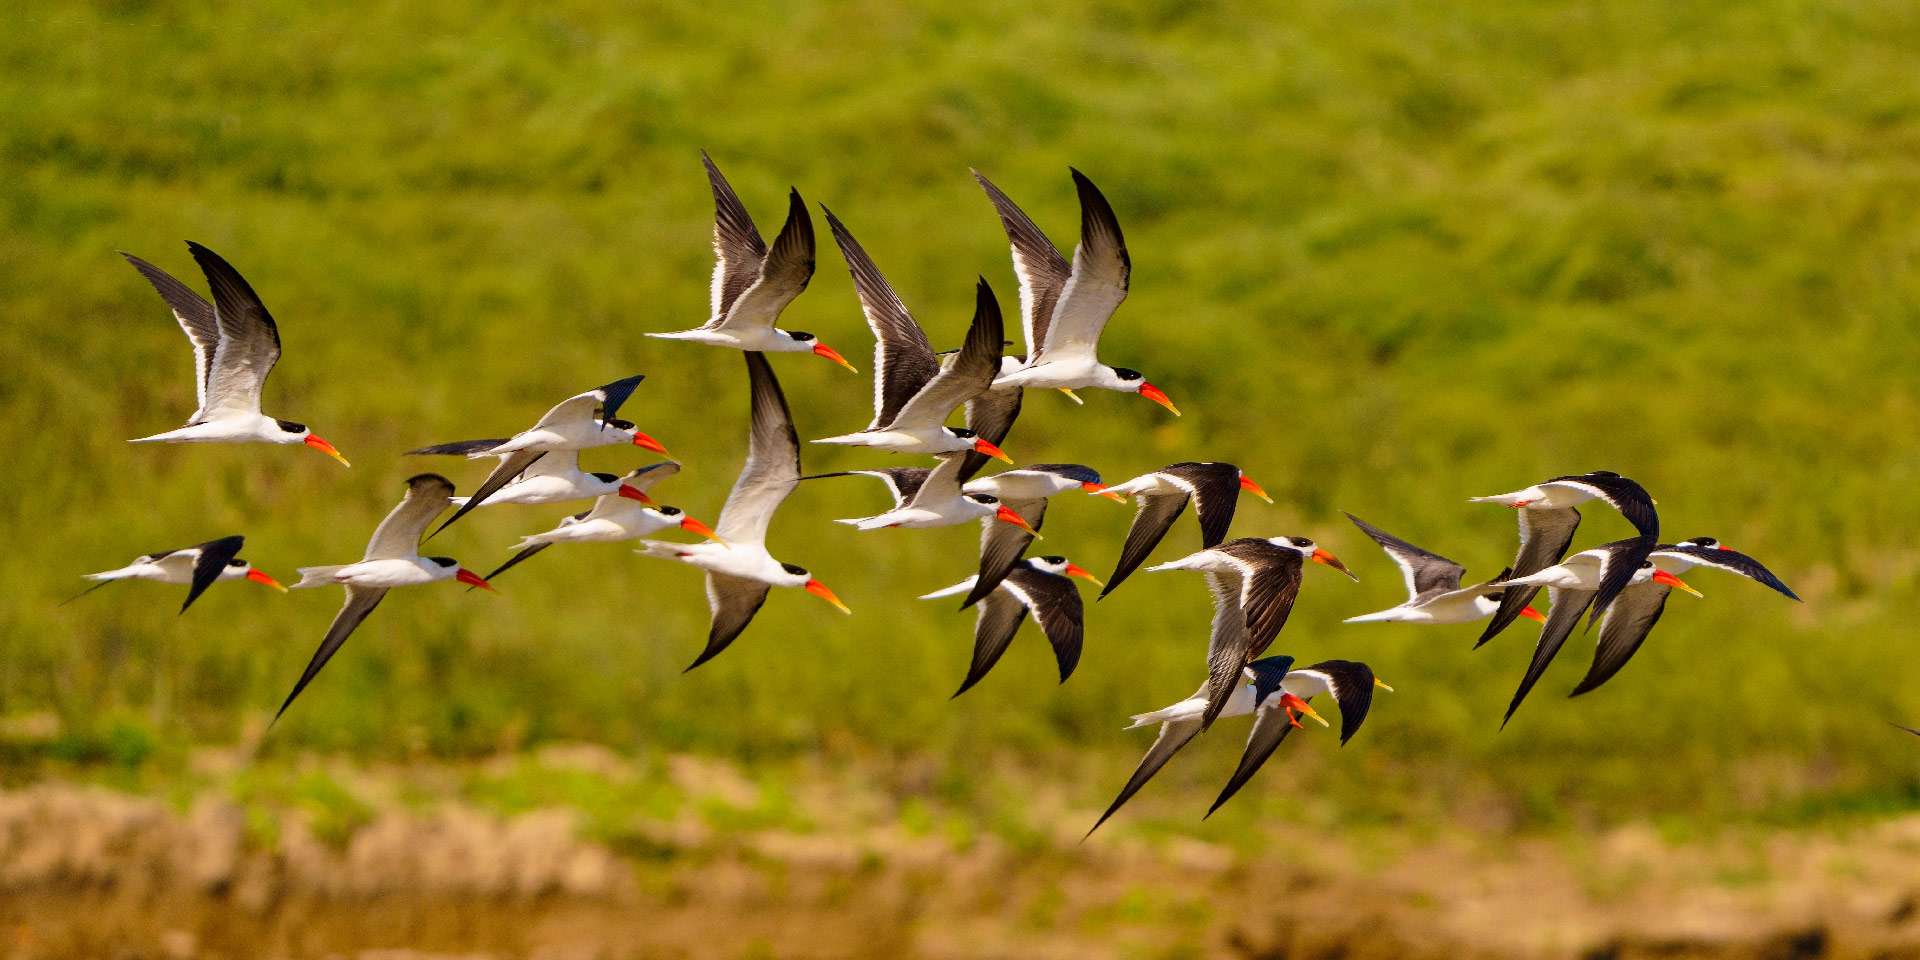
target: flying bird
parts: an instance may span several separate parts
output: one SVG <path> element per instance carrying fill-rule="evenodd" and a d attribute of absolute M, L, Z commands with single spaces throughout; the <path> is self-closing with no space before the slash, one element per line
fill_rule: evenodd
<path fill-rule="evenodd" d="M 610 473 L 582 471 L 579 466 L 579 450 L 556 450 L 542 455 L 484 501 L 484 505 L 520 504 L 539 505 L 613 495 L 645 503 L 648 499 L 640 490 L 627 484 L 623 478 Z M 441 444 L 407 451 L 408 455 L 494 456 L 503 462 L 515 457 L 515 453 L 494 454 L 490 452 L 507 441 L 500 438 Z M 453 497 L 454 506 L 466 506 L 474 497 Z"/>
<path fill-rule="evenodd" d="M 1350 514 L 1345 515 L 1378 544 L 1400 566 L 1406 581 L 1408 600 L 1393 608 L 1346 619 L 1347 623 L 1374 622 L 1401 622 L 1435 624 L 1451 624 L 1473 622 L 1493 615 L 1507 589 L 1504 582 L 1511 573 L 1508 569 L 1486 583 L 1463 588 L 1460 583 L 1466 569 L 1455 562 L 1400 539 Z M 1542 622 L 1546 618 L 1530 605 L 1521 610 L 1520 615 Z"/>
<path fill-rule="evenodd" d="M 181 614 L 214 582 L 246 578 L 284 592 L 288 589 L 238 556 L 245 538 L 235 535 L 184 548 L 145 555 L 119 569 L 84 575 L 86 579 L 100 582 L 66 603 L 117 580 L 140 579 L 190 587 L 180 610 Z"/>
<path fill-rule="evenodd" d="M 1671 584 L 1650 579 L 1627 587 L 1602 621 L 1601 631 L 1590 671 L 1569 696 L 1581 695 L 1605 683 L 1632 657 L 1660 617 L 1672 588 Z M 1702 566 L 1735 573 L 1760 583 L 1796 601 L 1801 600 L 1778 577 L 1753 558 L 1726 547 L 1713 537 L 1700 537 L 1654 548 L 1649 559 L 1657 570 L 1674 576 Z"/>
<path fill-rule="evenodd" d="M 1025 527 L 983 519 L 980 566 L 972 588 L 961 608 L 965 609 L 991 593 L 1019 560 L 1042 526 L 1049 497 L 1076 489 L 1122 501 L 1122 497 L 1107 490 L 1098 472 L 1080 464 L 1034 464 L 966 482 L 961 489 L 965 494 L 982 494 L 997 497 L 1003 507 L 1024 521 Z"/>
<path fill-rule="evenodd" d="M 1083 633 L 1083 605 L 1077 589 L 1068 578 L 1076 577 L 1099 583 L 1089 572 L 1058 555 L 1020 560 L 979 605 L 972 656 L 967 676 L 953 696 L 958 697 L 982 679 L 1000 659 L 1027 614 L 1031 611 L 1054 650 L 1061 682 L 1065 682 L 1074 671 L 1081 653 Z M 975 586 L 975 577 L 950 587 L 924 595 L 920 599 L 936 599 L 969 591 Z"/>
<path fill-rule="evenodd" d="M 1528 577 L 1507 581 L 1517 587 L 1548 588 L 1551 607 L 1526 673 L 1503 719 L 1503 728 L 1561 648 L 1601 588 L 1622 564 L 1631 564 L 1627 591 L 1638 595 L 1621 609 L 1611 609 L 1601 624 L 1601 646 L 1606 647 L 1628 644 L 1636 647 L 1653 623 L 1646 615 L 1646 602 L 1654 594 L 1633 588 L 1640 585 L 1679 589 L 1699 596 L 1699 592 L 1673 574 L 1656 567 L 1650 559 L 1637 559 L 1647 555 L 1638 537 L 1586 550 Z M 1667 594 L 1662 588 L 1652 616 L 1656 619 Z"/>
<path fill-rule="evenodd" d="M 1627 561 L 1614 567 L 1614 578 L 1600 585 L 1593 612 L 1597 618 L 1657 543 L 1658 519 L 1653 499 L 1639 483 L 1610 471 L 1596 471 L 1585 474 L 1558 477 L 1509 494 L 1470 498 L 1470 502 L 1499 503 L 1517 509 L 1521 547 L 1512 568 L 1512 581 L 1523 579 L 1561 562 L 1581 519 L 1576 507 L 1594 499 L 1603 500 L 1620 512 L 1640 533 L 1623 555 Z M 1507 590 L 1499 608 L 1475 647 L 1485 643 L 1504 630 L 1532 600 L 1538 589 Z"/>
<path fill-rule="evenodd" d="M 690 544 L 645 540 L 639 553 L 679 561 L 704 569 L 712 621 L 706 648 L 687 669 L 692 670 L 721 652 L 739 636 L 763 604 L 772 586 L 801 587 L 847 613 L 852 612 L 822 583 L 800 566 L 775 560 L 766 549 L 765 540 L 773 515 L 801 478 L 798 439 L 783 392 L 763 353 L 744 352 L 750 385 L 750 437 L 747 458 L 714 527 L 719 542 Z"/>
<path fill-rule="evenodd" d="M 1392 692 L 1392 688 L 1377 678 L 1367 664 L 1344 660 L 1326 660 L 1301 669 L 1291 669 L 1292 657 L 1275 657 L 1251 662 L 1244 674 L 1252 683 L 1237 690 L 1222 716 L 1250 712 L 1257 715 L 1244 751 L 1232 777 L 1205 815 L 1209 817 L 1251 779 L 1292 729 L 1300 727 L 1295 712 L 1305 713 L 1326 724 L 1309 706 L 1313 697 L 1324 692 L 1333 697 L 1342 717 L 1341 743 L 1343 747 L 1360 728 L 1370 710 L 1374 687 Z"/>
<path fill-rule="evenodd" d="M 535 426 L 503 441 L 468 441 L 416 449 L 411 454 L 461 453 L 471 459 L 493 456 L 500 461 L 475 491 L 435 533 L 446 528 L 524 474 L 550 452 L 576 451 L 601 446 L 631 444 L 671 457 L 658 441 L 636 429 L 633 423 L 613 417 L 645 376 L 636 375 L 572 396 L 549 410 Z M 571 476 L 563 468 L 555 473 L 562 478 Z M 582 493 L 577 496 L 595 496 L 599 493 Z M 571 474 L 579 474 L 576 461 Z M 543 489 L 544 483 L 529 490 Z"/>
<path fill-rule="evenodd" d="M 818 439 L 815 443 L 864 446 L 896 453 L 938 454 L 971 451 L 1012 462 L 996 445 L 966 429 L 948 427 L 945 423 L 955 409 L 989 388 L 1001 365 L 1003 322 L 996 298 L 983 278 L 977 284 L 975 314 L 961 350 L 942 359 L 932 348 L 926 335 L 859 244 L 829 210 L 825 215 L 847 262 L 867 321 L 876 339 L 874 373 L 874 419 L 860 432 Z"/>
<path fill-rule="evenodd" d="M 1302 584 L 1304 564 L 1308 561 L 1327 565 L 1357 581 L 1356 577 L 1335 557 L 1306 537 L 1239 538 L 1171 562 L 1148 568 L 1148 572 L 1171 570 L 1203 571 L 1215 600 L 1215 612 L 1208 649 L 1209 683 L 1206 693 L 1209 703 L 1200 722 L 1203 730 L 1214 721 L 1246 665 L 1265 652 L 1287 620 Z"/>
<path fill-rule="evenodd" d="M 748 212 L 704 149 L 702 158 L 715 202 L 714 246 L 717 261 L 711 284 L 712 317 L 700 328 L 668 333 L 652 333 L 650 337 L 691 341 L 755 352 L 810 352 L 857 372 L 853 366 L 809 332 L 780 330 L 774 326 L 781 313 L 807 286 L 815 270 L 815 236 L 809 211 L 796 190 L 790 190 L 788 217 L 770 252 Z"/>
<path fill-rule="evenodd" d="M 659 482 L 680 472 L 678 463 L 664 462 L 637 469 L 620 478 L 621 486 L 617 492 L 601 495 L 590 510 L 566 518 L 553 530 L 525 537 L 515 547 L 515 555 L 484 578 L 489 581 L 556 543 L 616 542 L 639 539 L 662 530 L 676 527 L 714 540 L 717 535 L 705 524 L 684 513 L 680 508 L 655 504 L 648 492 Z"/>
<path fill-rule="evenodd" d="M 1234 464 L 1181 462 L 1107 488 L 1115 497 L 1137 497 L 1138 509 L 1124 541 L 1121 556 L 1100 597 L 1110 594 L 1141 565 L 1192 500 L 1202 532 L 1202 546 L 1210 548 L 1224 541 L 1236 509 L 1239 492 L 1245 489 L 1271 504 L 1271 498 Z"/>
<path fill-rule="evenodd" d="M 1342 661 L 1327 661 L 1293 672 L 1294 657 L 1280 655 L 1253 661 L 1237 678 L 1248 682 L 1236 685 L 1219 715 L 1225 716 L 1257 715 L 1245 752 L 1231 783 L 1208 812 L 1208 816 L 1255 773 L 1290 730 L 1299 726 L 1297 717 L 1303 715 L 1328 725 L 1306 700 L 1320 692 L 1337 691 L 1335 698 L 1342 708 L 1343 744 L 1359 727 L 1370 707 L 1372 685 L 1379 684 L 1365 665 Z M 1176 753 L 1201 732 L 1209 706 L 1205 684 L 1193 696 L 1163 709 L 1133 716 L 1129 730 L 1160 723 L 1160 734 L 1116 798 L 1089 832 L 1089 836 L 1144 786 Z"/>
<path fill-rule="evenodd" d="M 335 448 L 300 423 L 268 417 L 261 413 L 261 395 L 265 380 L 280 357 L 281 345 L 275 321 L 245 279 L 225 259 L 191 240 L 187 245 L 206 276 L 215 302 L 211 304 L 175 278 L 132 254 L 120 253 L 159 293 L 194 347 L 198 408 L 184 427 L 130 442 L 195 442 L 305 444 L 351 466 Z"/>
<path fill-rule="evenodd" d="M 449 557 L 421 557 L 418 550 L 428 523 L 451 506 L 453 483 L 438 474 L 420 474 L 409 479 L 407 493 L 373 532 L 362 561 L 353 564 L 299 568 L 302 579 L 292 587 L 307 588 L 338 584 L 345 585 L 346 599 L 307 667 L 277 713 L 276 721 L 392 588 L 453 580 L 492 591 L 488 582 Z"/>
<path fill-rule="evenodd" d="M 995 383 L 1005 387 L 1061 389 L 1078 401 L 1072 390 L 1095 387 L 1139 394 L 1179 414 L 1167 395 L 1134 370 L 1106 365 L 1096 358 L 1098 342 L 1108 321 L 1128 293 L 1131 265 L 1120 226 L 1107 199 L 1083 174 L 1070 168 L 1082 209 L 1081 239 L 1070 265 L 1019 208 L 978 171 L 972 171 L 993 204 L 1011 243 L 1015 269 L 1021 282 L 1027 358 L 1017 369 L 1002 373 Z"/>
<path fill-rule="evenodd" d="M 845 471 L 810 476 L 805 479 L 860 475 L 875 476 L 886 482 L 895 499 L 895 508 L 873 517 L 838 520 L 864 531 L 898 527 L 918 529 L 955 525 L 977 519 L 988 518 L 1012 525 L 1033 536 L 1037 535 L 1026 519 L 1001 504 L 996 496 L 977 493 L 963 493 L 958 482 L 960 463 L 957 453 L 940 455 L 940 464 L 934 468 L 891 468 L 875 470 Z"/>

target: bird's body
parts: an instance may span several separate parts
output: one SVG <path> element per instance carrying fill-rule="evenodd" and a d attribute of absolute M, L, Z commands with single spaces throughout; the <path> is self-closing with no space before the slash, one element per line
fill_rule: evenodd
<path fill-rule="evenodd" d="M 1194 505 L 1202 535 L 1202 546 L 1211 548 L 1224 541 L 1236 509 L 1239 492 L 1244 489 L 1271 503 L 1266 493 L 1234 464 L 1206 462 L 1180 462 L 1109 487 L 1104 491 L 1118 497 L 1135 497 L 1139 508 L 1124 540 L 1120 558 L 1100 597 L 1112 592 L 1133 573 L 1164 537 L 1191 500 Z"/>
<path fill-rule="evenodd" d="M 1396 622 L 1430 624 L 1454 624 L 1478 621 L 1494 615 L 1506 590 L 1503 582 L 1511 571 L 1505 571 L 1487 583 L 1463 588 L 1459 585 L 1465 571 L 1459 564 L 1393 536 L 1348 513 L 1350 520 L 1379 544 L 1401 569 L 1406 581 L 1408 600 L 1392 608 L 1346 619 L 1347 623 L 1376 622 Z M 1542 620 L 1538 612 L 1527 606 L 1521 615 Z"/>
<path fill-rule="evenodd" d="M 1593 604 L 1596 617 L 1624 586 L 1628 575 L 1657 543 L 1658 519 L 1653 499 L 1640 484 L 1611 471 L 1597 471 L 1559 477 L 1508 494 L 1470 498 L 1470 502 L 1498 503 L 1517 509 L 1521 547 L 1511 569 L 1515 581 L 1535 574 L 1561 561 L 1581 520 L 1577 507 L 1598 498 L 1618 510 L 1641 533 L 1622 554 L 1626 561 L 1614 566 L 1614 580 L 1600 584 Z M 1517 619 L 1539 588 L 1522 585 L 1505 593 L 1500 606 L 1476 645 L 1486 643 Z"/>
<path fill-rule="evenodd" d="M 973 173 L 995 208 L 1011 245 L 1015 271 L 1020 278 L 1027 359 L 1014 369 L 1001 372 L 994 385 L 1002 388 L 1107 389 L 1142 395 L 1179 414 L 1166 395 L 1136 371 L 1104 364 L 1096 357 L 1099 340 L 1109 319 L 1127 296 L 1132 266 L 1116 215 L 1103 194 L 1079 170 L 1071 170 L 1081 205 L 1081 239 L 1069 263 L 1024 212 L 977 170 Z"/>
<path fill-rule="evenodd" d="M 1308 560 L 1331 567 L 1357 580 L 1336 557 L 1304 537 L 1240 538 L 1152 568 L 1147 571 L 1186 570 L 1204 572 L 1216 604 L 1208 650 L 1209 684 L 1202 692 L 1214 705 L 1202 722 L 1203 729 L 1224 704 L 1242 670 L 1268 648 L 1288 618 L 1302 583 L 1303 566 Z"/>
<path fill-rule="evenodd" d="M 1070 677 L 1080 659 L 1083 633 L 1083 606 L 1079 593 L 1068 578 L 1077 577 L 1099 583 L 1090 573 L 1058 555 L 1021 560 L 980 603 L 969 673 L 954 696 L 959 696 L 982 679 L 998 661 L 1028 613 L 1034 614 L 1055 653 L 1061 683 Z M 924 595 L 920 599 L 934 599 L 973 591 L 977 578 L 972 577 L 953 586 Z"/>
<path fill-rule="evenodd" d="M 641 492 L 629 486 L 621 477 L 607 473 L 582 471 L 579 467 L 577 450 L 551 450 L 529 465 L 514 479 L 483 501 L 481 505 L 521 504 L 537 505 L 613 496 L 641 500 Z M 458 507 L 471 502 L 469 497 L 456 497 L 451 500 Z M 497 454 L 503 461 L 513 454 Z"/>
<path fill-rule="evenodd" d="M 1002 506 L 998 498 L 990 495 L 963 492 L 957 480 L 961 465 L 958 453 L 941 455 L 939 466 L 928 470 L 904 468 L 870 471 L 850 471 L 818 475 L 809 479 L 846 475 L 873 475 L 887 481 L 895 500 L 895 509 L 870 517 L 837 521 L 864 531 L 891 528 L 923 529 L 955 525 L 978 519 L 990 518 L 1012 524 L 1031 533 L 1032 529 L 1023 518 Z"/>
<path fill-rule="evenodd" d="M 712 621 L 706 647 L 687 670 L 695 668 L 727 648 L 749 624 L 773 586 L 800 587 L 850 613 L 830 590 L 801 567 L 774 559 L 764 545 L 773 516 L 801 478 L 799 444 L 787 402 L 767 359 L 759 352 L 745 352 L 750 391 L 750 424 L 748 456 L 713 529 L 720 542 L 691 544 L 643 540 L 639 553 L 689 564 L 704 571 Z"/>
<path fill-rule="evenodd" d="M 460 455 L 472 459 L 495 457 L 499 462 L 470 497 L 458 499 L 458 510 L 438 529 L 443 530 L 472 510 L 487 503 L 517 481 L 530 482 L 511 503 L 546 503 L 600 496 L 618 490 L 617 479 L 605 474 L 584 474 L 578 468 L 577 451 L 594 447 L 632 444 L 670 457 L 660 443 L 637 429 L 633 423 L 613 417 L 645 376 L 634 375 L 573 396 L 550 409 L 535 426 L 506 439 L 483 439 L 435 445 L 408 451 L 408 455 Z"/>
<path fill-rule="evenodd" d="M 1024 523 L 997 522 L 1003 518 L 983 519 L 979 569 L 962 609 L 975 604 L 998 586 L 1003 578 L 1013 570 L 1043 524 L 1050 496 L 1076 489 L 1118 500 L 1124 499 L 1106 490 L 1097 471 L 1080 464 L 1035 464 L 964 482 L 962 493 L 998 497 L 1001 506 Z M 964 477 L 968 463 L 963 462 L 961 472 Z"/>
<path fill-rule="evenodd" d="M 450 480 L 435 474 L 420 474 L 409 479 L 407 494 L 374 531 L 362 560 L 351 564 L 299 568 L 302 578 L 293 588 L 341 585 L 347 589 L 345 602 L 309 663 L 276 716 L 277 720 L 392 588 L 455 580 L 492 591 L 488 582 L 449 557 L 421 557 L 418 550 L 428 523 L 450 507 L 454 488 Z"/>
<path fill-rule="evenodd" d="M 285 587 L 237 556 L 244 542 L 244 537 L 232 536 L 189 547 L 143 555 L 122 568 L 84 575 L 84 579 L 95 581 L 101 586 L 118 580 L 138 579 L 191 588 L 181 608 L 182 613 L 212 583 L 246 578 L 283 591 Z"/>
<path fill-rule="evenodd" d="M 159 292 L 195 349 L 198 407 L 186 426 L 130 442 L 264 443 L 311 446 L 347 465 L 337 450 L 300 423 L 268 417 L 261 412 L 261 397 L 265 380 L 280 357 L 281 346 L 276 323 L 252 288 L 227 261 L 200 244 L 187 243 L 208 281 L 215 302 L 209 303 L 172 276 L 135 256 L 121 253 Z"/>
<path fill-rule="evenodd" d="M 650 337 L 700 343 L 756 353 L 812 353 L 853 369 L 839 354 L 806 332 L 777 329 L 775 325 L 781 313 L 807 287 L 815 269 L 815 236 L 810 214 L 796 190 L 790 191 L 788 218 L 769 251 L 747 210 L 704 150 L 701 154 L 715 203 L 715 269 L 711 284 L 711 315 L 700 328 L 664 333 L 649 333 Z"/>

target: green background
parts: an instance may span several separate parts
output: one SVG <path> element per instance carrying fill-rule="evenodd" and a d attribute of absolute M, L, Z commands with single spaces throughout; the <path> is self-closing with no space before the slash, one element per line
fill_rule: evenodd
<path fill-rule="evenodd" d="M 0 560 L 0 717 L 57 713 L 59 737 L 0 755 L 9 780 L 114 761 L 161 777 L 191 744 L 232 743 L 278 705 L 339 605 L 338 593 L 221 585 L 177 618 L 178 589 L 125 584 L 60 608 L 86 572 L 233 532 L 267 572 L 353 560 L 410 473 L 441 469 L 469 489 L 485 465 L 401 457 L 411 446 L 519 430 L 560 398 L 635 371 L 649 376 L 625 410 L 687 465 L 655 494 L 711 523 L 745 452 L 745 376 L 733 352 L 642 338 L 706 319 L 711 208 L 697 150 L 710 149 L 770 238 L 789 184 L 842 216 L 941 347 L 958 345 L 979 274 L 1016 310 L 1005 239 L 967 167 L 988 173 L 1063 247 L 1078 233 L 1069 164 L 1098 182 L 1119 212 L 1136 270 L 1101 352 L 1167 389 L 1186 417 L 1123 394 L 1033 395 L 1006 448 L 1018 459 L 1087 462 L 1115 482 L 1179 459 L 1238 462 L 1278 503 L 1243 498 L 1234 535 L 1309 534 L 1349 562 L 1362 584 L 1315 567 L 1275 652 L 1366 660 L 1394 686 L 1350 747 L 1313 728 L 1203 832 L 1229 837 L 1261 816 L 1422 820 L 1485 808 L 1509 825 L 1647 817 L 1794 821 L 1920 807 L 1919 743 L 1885 724 L 1920 720 L 1920 660 L 1913 651 L 1920 217 L 1920 14 L 1897 3 L 1221 3 L 915 4 L 545 3 L 514 11 L 447 0 L 350 10 L 287 4 L 37 4 L 0 28 L 1 443 L 9 457 Z M 1197 575 L 1141 575 L 1089 612 L 1085 659 L 1063 688 L 1031 624 L 987 682 L 957 701 L 972 617 L 913 597 L 969 574 L 978 528 L 860 533 L 828 521 L 880 511 L 880 486 L 857 478 L 804 485 L 775 519 L 773 552 L 811 569 L 856 611 L 850 619 L 798 591 L 778 591 L 732 651 L 683 677 L 707 627 L 699 574 L 609 545 L 559 548 L 503 578 L 500 598 L 437 586 L 392 595 L 265 742 L 266 751 L 461 758 L 545 741 L 587 739 L 638 752 L 692 749 L 763 765 L 824 761 L 964 805 L 985 789 L 1046 791 L 1101 808 L 1149 739 L 1124 719 L 1189 694 L 1200 678 L 1210 602 Z M 1597 694 L 1566 702 L 1589 648 L 1577 638 L 1504 733 L 1497 726 L 1536 632 L 1526 623 L 1474 653 L 1478 628 L 1339 624 L 1402 599 L 1399 572 L 1337 513 L 1343 508 L 1491 577 L 1513 557 L 1513 515 L 1466 499 L 1599 467 L 1636 477 L 1658 497 L 1668 539 L 1710 534 L 1769 563 L 1807 602 L 1703 569 L 1629 668 Z M 308 423 L 356 463 L 351 470 L 299 447 L 125 444 L 179 425 L 194 406 L 189 348 L 152 291 L 113 251 L 139 254 L 200 288 L 182 238 L 209 244 L 244 272 L 280 321 L 286 356 L 267 387 L 267 412 Z M 853 431 L 869 419 L 870 379 L 798 354 L 774 358 L 804 439 Z M 1169 768 L 1132 815 L 1188 827 L 1231 770 L 1242 728 L 1230 721 Z M 819 272 L 781 325 L 813 332 L 869 371 L 871 338 L 820 221 Z M 1131 509 L 1073 494 L 1055 503 L 1042 550 L 1110 571 Z M 432 544 L 483 571 L 570 508 L 484 509 Z M 810 471 L 917 462 L 855 449 L 811 447 Z M 1628 534 L 1617 514 L 1590 509 L 1578 547 Z M 588 453 L 588 467 L 623 472 L 645 454 L 615 448 Z M 1198 547 L 1184 519 L 1156 559 Z"/>

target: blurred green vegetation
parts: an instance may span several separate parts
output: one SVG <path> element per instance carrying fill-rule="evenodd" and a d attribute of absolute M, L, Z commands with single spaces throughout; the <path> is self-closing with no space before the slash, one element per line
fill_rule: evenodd
<path fill-rule="evenodd" d="M 1241 748 L 1233 722 L 1173 764 L 1120 821 L 1235 840 L 1264 816 L 1379 823 L 1574 824 L 1628 817 L 1813 821 L 1920 808 L 1920 750 L 1883 720 L 1920 720 L 1920 657 L 1914 657 L 1920 354 L 1920 11 L 1903 3 L 1289 3 L 1098 2 L 1057 5 L 548 3 L 516 10 L 448 0 L 357 9 L 287 4 L 46 3 L 0 17 L 0 273 L 9 321 L 0 326 L 0 435 L 9 454 L 0 561 L 0 717 L 59 716 L 57 737 L 12 741 L 0 758 L 10 779 L 71 766 L 167 771 L 189 745 L 253 737 L 309 657 L 341 597 L 223 584 L 178 617 L 179 590 L 129 583 L 61 608 L 89 573 L 149 551 L 244 532 L 249 559 L 271 573 L 354 559 L 410 473 L 439 469 L 469 488 L 485 466 L 399 456 L 414 445 L 518 430 L 559 398 L 636 370 L 650 375 L 626 410 L 688 467 L 655 493 L 711 522 L 745 450 L 745 381 L 734 353 L 641 337 L 705 319 L 711 210 L 696 151 L 709 148 L 770 236 L 790 183 L 846 220 L 941 347 L 958 343 L 978 274 L 1016 303 L 1003 235 L 966 168 L 987 172 L 1067 248 L 1078 233 L 1069 163 L 1099 182 L 1121 214 L 1136 275 L 1102 352 L 1166 387 L 1186 417 L 1116 393 L 1033 397 L 1006 447 L 1020 460 L 1086 461 L 1116 481 L 1179 459 L 1236 461 L 1279 501 L 1243 501 L 1235 535 L 1308 534 L 1344 557 L 1363 584 L 1314 569 L 1277 652 L 1368 660 L 1395 687 L 1348 749 L 1312 729 L 1219 817 L 1194 825 Z M 848 479 L 803 487 L 776 518 L 771 547 L 834 586 L 856 615 L 781 590 L 732 651 L 687 676 L 708 617 L 698 573 L 609 546 L 561 547 L 503 578 L 501 598 L 446 587 L 403 591 L 385 603 L 265 742 L 267 752 L 342 751 L 379 759 L 460 758 L 566 738 L 645 755 L 688 749 L 770 766 L 804 759 L 882 773 L 902 797 L 1002 811 L 1007 791 L 1046 790 L 1099 809 L 1151 737 L 1119 730 L 1128 715 L 1186 696 L 1202 675 L 1208 595 L 1192 575 L 1142 575 L 1090 612 L 1085 660 L 1063 688 L 1032 625 L 986 683 L 955 702 L 973 618 L 913 597 L 970 573 L 977 528 L 861 534 L 828 521 L 881 507 L 879 486 Z M 1588 651 L 1576 643 L 1503 733 L 1498 720 L 1532 647 L 1526 624 L 1473 653 L 1477 629 L 1338 623 L 1401 599 L 1399 573 L 1337 513 L 1345 509 L 1491 576 L 1513 556 L 1512 515 L 1465 499 L 1596 467 L 1633 475 L 1657 495 L 1670 538 L 1709 534 L 1764 559 L 1807 599 L 1797 606 L 1747 582 L 1702 570 L 1631 666 L 1599 693 L 1565 702 Z M 268 387 L 268 412 L 309 423 L 356 463 L 351 471 L 301 448 L 124 444 L 179 425 L 194 406 L 190 351 L 158 299 L 113 251 L 130 250 L 202 287 L 181 240 L 206 242 L 245 273 L 279 320 L 287 355 Z M 845 432 L 867 421 L 869 382 L 811 357 L 775 357 L 804 438 Z M 783 319 L 860 360 L 871 340 L 825 228 L 818 275 Z M 1092 497 L 1056 503 L 1043 546 L 1105 573 L 1132 511 Z M 433 544 L 483 570 L 569 507 L 480 511 Z M 813 470 L 886 463 L 870 451 L 808 448 Z M 1618 516 L 1590 510 L 1582 545 L 1625 535 Z M 1190 520 L 1159 551 L 1170 559 L 1198 543 Z M 625 470 L 638 451 L 601 450 L 591 467 Z"/>

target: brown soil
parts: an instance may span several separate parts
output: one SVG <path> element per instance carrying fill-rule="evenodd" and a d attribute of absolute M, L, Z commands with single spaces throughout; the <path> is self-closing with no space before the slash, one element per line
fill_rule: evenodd
<path fill-rule="evenodd" d="M 1084 810 L 1062 816 L 1056 840 L 1020 852 L 989 836 L 957 847 L 887 825 L 818 835 L 767 831 L 722 836 L 691 821 L 659 824 L 657 846 L 630 859 L 577 838 L 573 813 L 553 809 L 505 819 L 450 805 L 428 812 L 388 809 L 332 847 L 293 821 L 266 850 L 250 840 L 244 811 L 210 795 L 179 815 L 157 800 L 52 783 L 0 795 L 0 958 L 410 957 L 667 958 L 1070 958 L 1243 957 L 1270 960 L 1370 960 L 1374 958 L 1778 958 L 1920 958 L 1920 816 L 1891 820 L 1848 836 L 1785 833 L 1674 847 L 1639 827 L 1587 839 L 1400 842 L 1390 835 L 1340 843 L 1304 829 L 1280 830 L 1257 858 L 1183 838 L 1152 842 L 1121 830 L 1078 844 Z"/>

